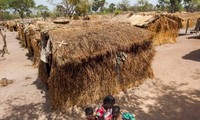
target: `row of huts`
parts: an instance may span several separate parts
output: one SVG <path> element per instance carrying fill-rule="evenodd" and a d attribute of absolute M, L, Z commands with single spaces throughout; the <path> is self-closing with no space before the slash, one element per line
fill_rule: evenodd
<path fill-rule="evenodd" d="M 186 24 L 176 16 L 167 14 L 142 14 L 124 13 L 108 19 L 84 21 L 79 20 L 77 21 L 71 21 L 67 24 L 56 24 L 50 21 L 48 22 L 39 21 L 29 22 L 24 22 L 21 24 L 17 24 L 18 36 L 21 42 L 22 46 L 28 48 L 29 53 L 29 57 L 33 57 L 34 66 L 38 68 L 39 73 L 38 78 L 46 83 L 48 87 L 52 105 L 55 108 L 70 107 L 75 105 L 84 106 L 100 99 L 109 94 L 116 94 L 131 87 L 136 86 L 148 78 L 153 78 L 153 72 L 151 65 L 155 53 L 154 46 L 169 43 L 175 43 L 181 25 L 183 26 Z"/>

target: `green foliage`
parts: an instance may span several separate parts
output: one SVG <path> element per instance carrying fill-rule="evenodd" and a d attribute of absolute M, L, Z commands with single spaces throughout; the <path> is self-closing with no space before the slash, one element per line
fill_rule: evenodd
<path fill-rule="evenodd" d="M 8 20 L 15 19 L 19 19 L 21 17 L 17 14 L 9 14 L 11 13 L 4 11 L 6 12 L 0 12 L 0 20 Z"/>
<path fill-rule="evenodd" d="M 66 16 L 66 10 L 64 6 L 62 5 L 57 5 L 54 11 L 55 16 L 59 17 L 64 16 Z"/>
<path fill-rule="evenodd" d="M 39 5 L 36 7 L 37 13 L 38 18 L 39 17 L 43 17 L 45 19 L 47 19 L 45 18 L 50 16 L 50 15 L 48 7 L 43 5 Z"/>
<path fill-rule="evenodd" d="M 158 3 L 157 8 L 161 10 L 161 11 L 165 11 L 166 10 L 171 12 L 172 13 L 179 11 L 181 11 L 183 7 L 181 3 L 183 1 L 181 0 L 158 0 Z"/>
<path fill-rule="evenodd" d="M 30 9 L 34 7 L 35 7 L 35 2 L 32 0 L 7 0 L 8 2 L 7 1 L 8 5 L 8 8 L 11 9 L 12 9 L 18 12 L 19 13 L 21 18 L 24 18 L 26 14 L 27 15 L 30 15 L 31 11 Z"/>
<path fill-rule="evenodd" d="M 184 5 L 187 12 L 189 12 L 200 11 L 200 0 L 184 0 Z"/>
<path fill-rule="evenodd" d="M 91 0 L 62 0 L 61 4 L 57 5 L 56 10 L 55 9 L 57 16 L 64 16 L 66 15 L 70 17 L 70 18 L 74 16 L 85 16 L 90 10 L 91 5 L 89 1 Z M 48 1 L 52 1 L 54 0 L 50 0 Z"/>
<path fill-rule="evenodd" d="M 4 10 L 8 8 L 8 0 L 0 0 L 0 11 Z"/>
<path fill-rule="evenodd" d="M 138 11 L 143 12 L 153 11 L 154 9 L 154 8 L 153 4 L 151 4 L 147 1 L 149 0 L 138 0 L 137 4 L 138 6 Z"/>
<path fill-rule="evenodd" d="M 90 5 L 88 1 L 89 0 L 81 0 L 79 4 L 77 4 L 76 9 L 77 10 L 75 10 L 77 15 L 80 16 L 81 16 L 85 17 L 86 15 L 90 10 Z"/>
<path fill-rule="evenodd" d="M 116 8 L 114 3 L 111 3 L 109 6 L 108 11 L 112 13 L 114 12 Z"/>
<path fill-rule="evenodd" d="M 117 8 L 114 12 L 115 15 L 121 14 L 122 12 L 122 10 L 118 9 Z"/>
<path fill-rule="evenodd" d="M 93 0 L 92 9 L 92 10 L 96 12 L 100 9 L 100 11 L 104 11 L 102 10 L 104 5 L 106 1 L 107 0 Z"/>
<path fill-rule="evenodd" d="M 117 6 L 117 8 L 123 11 L 127 11 L 130 5 L 130 1 L 128 0 L 122 0 Z"/>

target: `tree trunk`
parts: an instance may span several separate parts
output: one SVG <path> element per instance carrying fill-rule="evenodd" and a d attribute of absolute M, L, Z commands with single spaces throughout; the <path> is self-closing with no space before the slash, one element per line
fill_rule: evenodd
<path fill-rule="evenodd" d="M 18 12 L 19 12 L 21 18 L 23 19 L 24 17 L 24 12 L 19 10 Z"/>
<path fill-rule="evenodd" d="M 175 1 L 174 0 L 170 0 L 171 8 L 171 13 L 174 13 L 175 9 Z"/>

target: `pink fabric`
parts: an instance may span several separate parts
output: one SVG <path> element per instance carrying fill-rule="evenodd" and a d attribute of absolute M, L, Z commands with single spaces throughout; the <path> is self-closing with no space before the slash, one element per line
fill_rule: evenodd
<path fill-rule="evenodd" d="M 96 116 L 99 118 L 104 118 L 104 120 L 112 120 L 112 109 L 105 110 L 102 106 L 98 108 L 97 108 L 96 112 Z"/>

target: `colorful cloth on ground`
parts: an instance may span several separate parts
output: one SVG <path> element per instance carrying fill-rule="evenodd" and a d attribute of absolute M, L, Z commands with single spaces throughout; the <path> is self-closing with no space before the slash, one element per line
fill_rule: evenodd
<path fill-rule="evenodd" d="M 123 113 L 122 116 L 122 120 L 135 120 L 135 118 L 132 114 L 128 113 Z"/>
<path fill-rule="evenodd" d="M 99 118 L 104 118 L 104 120 L 112 120 L 112 109 L 105 110 L 102 106 L 100 107 L 98 107 L 96 111 L 96 116 Z"/>

